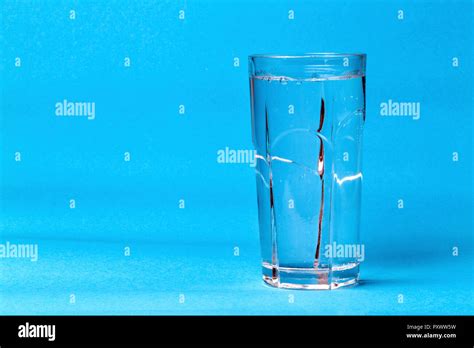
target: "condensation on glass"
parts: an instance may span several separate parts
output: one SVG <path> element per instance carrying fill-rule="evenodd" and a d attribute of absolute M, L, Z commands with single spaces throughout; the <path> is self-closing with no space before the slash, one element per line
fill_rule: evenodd
<path fill-rule="evenodd" d="M 256 170 L 258 209 L 263 278 L 265 282 L 273 286 L 285 288 L 330 289 L 356 284 L 359 278 L 359 266 L 365 256 L 365 249 L 359 240 L 361 186 L 362 182 L 361 161 L 362 132 L 365 119 L 365 74 L 366 54 L 315 53 L 292 56 L 278 55 L 253 55 L 249 57 L 249 70 L 251 101 L 252 136 L 257 158 Z"/>

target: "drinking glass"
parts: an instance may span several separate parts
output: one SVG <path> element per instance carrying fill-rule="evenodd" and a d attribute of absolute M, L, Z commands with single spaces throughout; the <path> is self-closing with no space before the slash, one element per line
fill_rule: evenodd
<path fill-rule="evenodd" d="M 366 54 L 311 53 L 299 55 L 271 55 L 259 54 L 249 56 L 249 71 L 251 102 L 252 139 L 256 150 L 256 174 L 258 211 L 263 279 L 267 284 L 280 288 L 333 289 L 358 283 L 359 267 L 365 256 L 364 246 L 359 241 L 360 207 L 362 177 L 361 166 L 361 151 L 363 127 L 365 119 L 365 76 Z"/>

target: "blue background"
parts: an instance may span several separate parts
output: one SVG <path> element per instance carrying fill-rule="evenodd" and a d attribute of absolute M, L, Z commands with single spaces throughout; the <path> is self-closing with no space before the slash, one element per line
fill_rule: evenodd
<path fill-rule="evenodd" d="M 1 243 L 38 243 L 40 256 L 36 263 L 26 259 L 0 259 L 0 314 L 473 314 L 472 126 L 473 94 L 472 2 L 466 1 L 360 1 L 193 1 L 0 1 L 0 101 Z M 251 149 L 247 55 L 254 53 L 330 52 L 367 52 L 367 114 L 364 137 L 364 172 L 362 238 L 367 256 L 361 271 L 362 284 L 356 288 L 327 292 L 286 291 L 269 288 L 261 282 L 254 170 L 247 164 L 224 164 L 216 162 L 218 149 Z M 96 119 L 55 117 L 55 103 L 63 100 L 96 102 Z M 380 116 L 380 103 L 390 100 L 421 103 L 421 119 Z M 76 199 L 76 209 L 69 209 L 69 199 Z M 131 59 L 131 67 L 124 67 L 125 56 Z M 123 160 L 126 151 L 132 155 L 129 163 Z M 15 161 L 14 152 L 21 152 L 21 162 Z M 179 209 L 179 199 L 185 199 L 185 209 Z M 21 58 L 21 67 L 15 67 L 15 58 Z M 185 114 L 179 114 L 179 105 L 185 105 Z M 459 161 L 453 161 L 453 152 L 459 153 Z M 289 10 L 294 10 L 294 20 L 288 18 Z M 76 303 L 70 304 L 70 295 L 75 294 Z M 184 10 L 185 20 L 179 19 L 179 11 Z M 76 18 L 70 19 L 70 10 L 75 10 Z M 128 245 L 132 255 L 123 256 Z M 453 247 L 458 247 L 459 255 L 453 256 Z M 403 210 L 396 205 L 403 198 Z M 458 57 L 459 67 L 451 64 Z"/>

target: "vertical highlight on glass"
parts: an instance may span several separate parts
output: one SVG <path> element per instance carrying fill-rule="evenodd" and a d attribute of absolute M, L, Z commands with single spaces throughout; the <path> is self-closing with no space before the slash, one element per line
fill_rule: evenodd
<path fill-rule="evenodd" d="M 252 137 L 257 156 L 256 173 L 258 212 L 263 279 L 267 284 L 281 288 L 304 289 L 334 289 L 359 283 L 359 266 L 365 257 L 365 247 L 360 242 L 360 207 L 362 178 L 361 163 L 361 154 L 363 127 L 365 120 L 365 78 L 366 54 L 310 53 L 299 55 L 253 55 L 249 57 Z"/>

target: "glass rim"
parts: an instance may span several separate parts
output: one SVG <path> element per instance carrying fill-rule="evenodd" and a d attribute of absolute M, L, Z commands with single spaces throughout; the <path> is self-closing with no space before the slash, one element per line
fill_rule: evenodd
<path fill-rule="evenodd" d="M 349 53 L 327 52 L 323 52 L 319 53 L 313 52 L 309 52 L 311 53 L 306 53 L 290 55 L 282 54 L 253 54 L 249 55 L 249 58 L 254 59 L 254 58 L 261 59 L 309 59 L 313 58 L 317 59 L 332 58 L 364 58 L 368 55 L 364 53 Z"/>

